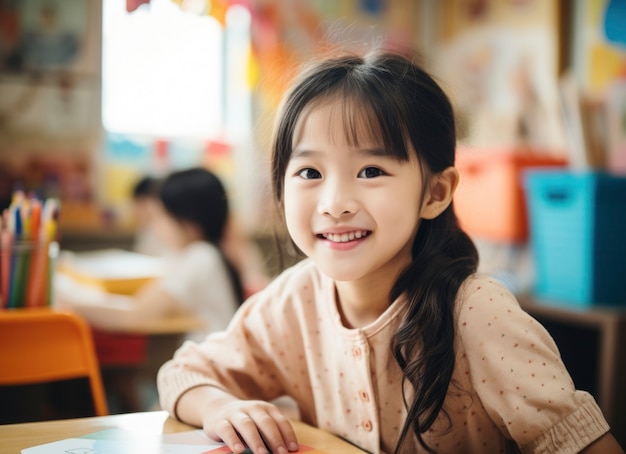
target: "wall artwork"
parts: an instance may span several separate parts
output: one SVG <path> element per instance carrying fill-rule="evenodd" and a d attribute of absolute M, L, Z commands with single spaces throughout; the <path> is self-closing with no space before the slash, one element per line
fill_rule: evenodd
<path fill-rule="evenodd" d="M 455 0 L 438 3 L 438 19 L 435 39 L 437 52 L 433 52 L 436 74 L 444 81 L 444 85 L 456 104 L 460 127 L 459 134 L 464 143 L 472 147 L 511 148 L 526 146 L 536 149 L 559 151 L 564 148 L 564 137 L 560 121 L 558 90 L 558 2 L 554 0 L 526 0 L 514 2 Z"/>
<path fill-rule="evenodd" d="M 100 43 L 99 2 L 86 2 L 82 0 L 24 0 L 20 1 L 0 1 L 0 140 L 0 152 L 11 142 L 45 143 L 51 140 L 70 141 L 92 137 L 100 128 Z"/>

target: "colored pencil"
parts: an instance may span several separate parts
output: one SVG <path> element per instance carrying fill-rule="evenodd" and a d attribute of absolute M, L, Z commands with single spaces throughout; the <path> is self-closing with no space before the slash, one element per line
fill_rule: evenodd
<path fill-rule="evenodd" d="M 12 246 L 12 253 L 10 273 L 10 281 L 8 307 L 10 308 L 14 308 L 19 306 L 18 294 L 20 289 L 19 280 L 23 277 L 21 276 L 22 264 L 22 255 L 19 249 L 19 245 L 22 238 L 22 220 L 20 206 L 13 206 L 12 209 L 9 219 L 13 219 L 13 232 L 14 236 Z"/>
<path fill-rule="evenodd" d="M 8 229 L 5 229 L 0 232 L 0 259 L 1 263 L 0 276 L 0 285 L 2 300 L 2 307 L 7 308 L 9 304 L 10 273 L 11 269 L 11 256 L 12 234 Z"/>
<path fill-rule="evenodd" d="M 45 243 L 40 232 L 41 210 L 41 203 L 34 198 L 31 203 L 31 210 L 30 214 L 31 220 L 31 231 L 30 236 L 32 243 L 32 249 L 26 289 L 25 302 L 25 307 L 33 307 L 46 304 L 41 298 L 41 292 L 38 290 L 42 287 L 37 283 L 44 278 L 42 274 L 43 260 L 47 260 L 47 250 L 44 249 Z"/>

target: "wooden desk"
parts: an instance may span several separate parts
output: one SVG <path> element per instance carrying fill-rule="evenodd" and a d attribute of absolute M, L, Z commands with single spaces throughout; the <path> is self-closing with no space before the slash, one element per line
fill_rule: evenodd
<path fill-rule="evenodd" d="M 595 397 L 615 436 L 622 445 L 626 444 L 626 307 L 599 307 L 577 308 L 558 303 L 540 303 L 527 295 L 518 297 L 521 307 L 546 327 L 559 347 L 562 358 L 578 388 L 588 391 Z"/>
<path fill-rule="evenodd" d="M 63 439 L 81 436 L 107 429 L 122 429 L 152 441 L 161 434 L 187 431 L 195 428 L 169 418 L 166 412 L 159 411 L 89 418 L 71 419 L 55 421 L 6 425 L 0 426 L 0 454 L 19 454 L 23 449 Z M 300 443 L 333 454 L 355 454 L 364 452 L 335 436 L 329 433 L 299 422 L 292 422 Z"/>

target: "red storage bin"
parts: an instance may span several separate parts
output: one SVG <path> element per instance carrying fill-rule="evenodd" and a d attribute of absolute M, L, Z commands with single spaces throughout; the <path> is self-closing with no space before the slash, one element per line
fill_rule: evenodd
<path fill-rule="evenodd" d="M 461 226 L 470 236 L 498 242 L 515 243 L 526 243 L 529 235 L 528 217 L 523 184 L 523 170 L 535 167 L 563 167 L 567 165 L 566 158 L 523 148 L 506 150 L 498 149 L 474 149 L 462 148 L 457 151 L 455 164 L 460 174 L 460 181 L 454 196 L 454 207 Z"/>

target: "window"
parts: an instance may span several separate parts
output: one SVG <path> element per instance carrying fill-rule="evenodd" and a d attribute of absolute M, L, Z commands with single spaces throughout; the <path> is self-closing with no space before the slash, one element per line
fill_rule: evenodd
<path fill-rule="evenodd" d="M 107 132 L 171 138 L 209 138 L 222 134 L 225 117 L 223 74 L 224 74 L 223 28 L 215 19 L 205 14 L 184 10 L 171 0 L 154 0 L 130 13 L 126 9 L 126 0 L 103 0 L 103 125 Z"/>
<path fill-rule="evenodd" d="M 193 0 L 152 0 L 129 13 L 126 8 L 126 0 L 102 0 L 103 27 L 102 50 L 102 119 L 105 132 L 103 163 L 100 172 L 103 189 L 102 200 L 123 219 L 132 185 L 141 174 L 149 173 L 162 175 L 174 169 L 200 165 L 208 166 L 219 175 L 233 196 L 232 207 L 247 225 L 252 225 L 259 215 L 259 157 L 255 152 L 252 130 L 252 89 L 250 85 L 249 62 L 251 47 L 251 14 L 246 8 L 237 5 L 228 8 L 225 26 L 202 10 L 209 2 Z"/>

